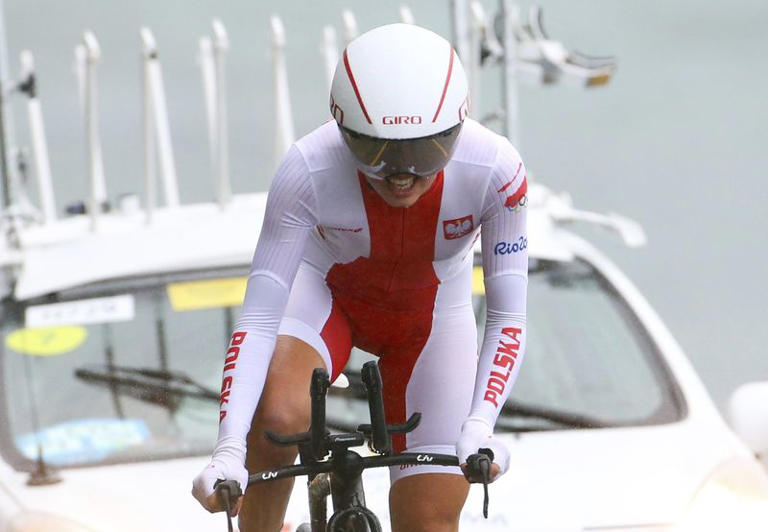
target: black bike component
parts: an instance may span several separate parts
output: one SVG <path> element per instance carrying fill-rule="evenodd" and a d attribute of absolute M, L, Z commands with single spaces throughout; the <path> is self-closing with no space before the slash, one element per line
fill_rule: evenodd
<path fill-rule="evenodd" d="M 228 480 L 218 479 L 214 484 L 215 491 L 224 508 L 227 517 L 228 527 L 228 532 L 233 532 L 233 528 L 231 516 L 231 508 L 236 505 L 239 497 L 243 495 L 242 491 L 238 482 L 234 480 Z"/>
<path fill-rule="evenodd" d="M 459 462 L 457 456 L 435 453 L 402 453 L 398 454 L 382 456 L 378 455 L 362 457 L 362 469 L 403 465 L 420 465 L 424 464 L 446 466 L 458 466 Z M 248 485 L 286 478 L 306 475 L 312 477 L 319 474 L 332 472 L 337 473 L 335 467 L 344 462 L 336 462 L 330 460 L 282 467 L 277 469 L 258 472 L 249 476 Z"/>
<path fill-rule="evenodd" d="M 363 458 L 356 452 L 346 449 L 332 452 L 333 473 L 330 479 L 332 500 L 334 511 L 338 512 L 347 508 L 365 506 L 365 498 L 362 483 L 361 475 L 363 468 Z"/>
<path fill-rule="evenodd" d="M 320 459 L 326 455 L 328 450 L 324 445 L 326 436 L 329 432 L 326 426 L 326 408 L 325 399 L 330 383 L 328 372 L 323 368 L 316 368 L 313 372 L 310 388 L 311 404 L 311 419 L 310 434 L 311 452 L 316 459 Z"/>
<path fill-rule="evenodd" d="M 328 473 L 323 473 L 314 476 L 308 483 L 308 497 L 310 508 L 310 521 L 308 529 L 305 526 L 305 532 L 326 532 L 327 528 L 327 498 L 331 493 L 330 479 Z M 297 532 L 300 532 L 301 528 L 300 526 Z"/>
<path fill-rule="evenodd" d="M 310 437 L 308 432 L 299 433 L 290 435 L 281 435 L 269 430 L 265 430 L 264 433 L 267 439 L 273 443 L 280 446 L 285 446 L 298 445 L 310 441 Z"/>
<path fill-rule="evenodd" d="M 421 412 L 414 412 L 405 423 L 399 424 L 387 425 L 388 431 L 390 434 L 397 433 L 407 433 L 413 431 L 419 424 L 421 420 Z"/>
<path fill-rule="evenodd" d="M 404 424 L 398 424 L 386 425 L 388 434 L 399 434 L 411 432 L 413 430 L 419 425 L 421 418 L 421 412 L 414 412 Z M 359 424 L 357 430 L 360 432 L 365 434 L 370 438 L 373 431 L 371 424 Z"/>
<path fill-rule="evenodd" d="M 483 512 L 484 518 L 488 518 L 488 507 L 489 501 L 488 484 L 490 480 L 490 472 L 494 454 L 492 450 L 487 448 L 480 448 L 478 452 L 467 457 L 467 462 L 468 472 L 470 479 L 479 477 L 483 485 L 484 493 Z"/>
<path fill-rule="evenodd" d="M 425 465 L 458 466 L 459 462 L 457 456 L 434 453 L 406 453 L 384 456 L 373 456 L 363 457 L 363 468 L 366 469 L 376 467 L 384 467 L 402 465 Z"/>
<path fill-rule="evenodd" d="M 352 507 L 345 508 L 334 513 L 328 522 L 327 529 L 328 532 L 344 532 L 350 530 L 365 530 L 364 526 L 371 532 L 382 532 L 381 526 L 373 512 L 364 506 Z"/>
<path fill-rule="evenodd" d="M 370 444 L 373 451 L 379 454 L 389 454 L 391 451 L 391 440 L 386 422 L 382 392 L 383 385 L 377 362 L 370 361 L 363 364 L 361 371 L 361 378 L 366 388 L 368 399 L 371 423 L 371 437 Z"/>
<path fill-rule="evenodd" d="M 348 449 L 351 447 L 357 447 L 365 444 L 365 439 L 364 435 L 357 433 L 347 433 L 343 434 L 332 435 L 328 437 L 328 445 L 332 452 L 333 453 L 338 453 Z"/>
<path fill-rule="evenodd" d="M 313 460 L 322 460 L 329 450 L 327 445 L 329 434 L 326 423 L 325 396 L 330 385 L 330 381 L 327 371 L 323 368 L 316 368 L 313 372 L 310 386 L 311 406 L 311 421 L 310 430 L 305 432 L 291 435 L 281 435 L 269 430 L 264 431 L 266 438 L 276 444 L 282 446 L 298 445 L 302 448 L 301 444 L 308 443 L 309 445 L 303 447 L 304 451 L 303 455 L 310 454 Z M 306 456 L 302 456 L 303 461 Z"/>

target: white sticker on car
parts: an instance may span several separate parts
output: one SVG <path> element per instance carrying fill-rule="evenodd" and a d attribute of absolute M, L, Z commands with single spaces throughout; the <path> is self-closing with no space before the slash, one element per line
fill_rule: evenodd
<path fill-rule="evenodd" d="M 30 306 L 25 310 L 25 327 L 46 327 L 64 325 L 78 325 L 126 321 L 133 320 L 135 313 L 134 295 L 125 294 L 116 296 L 86 299 L 69 302 Z"/>

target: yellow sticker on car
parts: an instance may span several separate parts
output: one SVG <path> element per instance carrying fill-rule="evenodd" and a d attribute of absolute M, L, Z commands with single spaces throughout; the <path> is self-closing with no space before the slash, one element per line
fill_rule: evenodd
<path fill-rule="evenodd" d="M 481 266 L 474 266 L 472 274 L 472 295 L 483 295 L 485 294 L 483 270 Z"/>
<path fill-rule="evenodd" d="M 83 343 L 87 336 L 87 331 L 84 327 L 76 326 L 58 326 L 56 327 L 43 327 L 19 329 L 6 336 L 5 344 L 10 350 L 24 354 L 38 356 L 57 356 L 73 351 Z"/>
<path fill-rule="evenodd" d="M 180 282 L 167 284 L 167 292 L 173 311 L 186 311 L 233 306 L 238 306 L 242 304 L 245 293 L 247 281 L 247 277 L 233 277 L 226 278 Z"/>

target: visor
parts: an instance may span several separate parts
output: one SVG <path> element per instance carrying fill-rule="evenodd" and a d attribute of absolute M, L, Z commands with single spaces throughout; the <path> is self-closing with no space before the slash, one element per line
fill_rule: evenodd
<path fill-rule="evenodd" d="M 395 174 L 407 173 L 423 177 L 431 175 L 444 168 L 449 161 L 461 129 L 461 123 L 449 129 L 429 136 L 412 139 L 386 139 L 376 138 L 361 134 L 339 126 L 344 140 L 356 158 L 362 165 L 362 169 L 367 173 L 384 177 Z"/>

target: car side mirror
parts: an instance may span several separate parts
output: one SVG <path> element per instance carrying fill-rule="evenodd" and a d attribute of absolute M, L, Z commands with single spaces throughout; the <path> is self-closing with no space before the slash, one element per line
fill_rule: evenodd
<path fill-rule="evenodd" d="M 738 387 L 730 397 L 729 405 L 730 423 L 736 433 L 761 460 L 768 468 L 768 381 L 746 383 Z"/>

